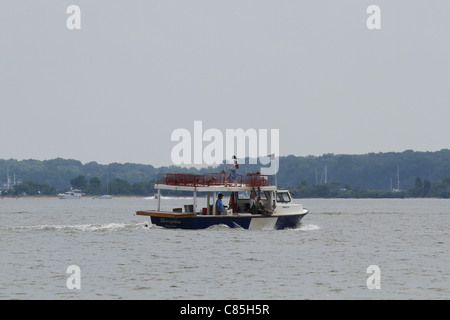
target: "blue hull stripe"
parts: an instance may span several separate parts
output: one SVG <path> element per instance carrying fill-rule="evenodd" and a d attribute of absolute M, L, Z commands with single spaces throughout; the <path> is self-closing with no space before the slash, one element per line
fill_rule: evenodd
<path fill-rule="evenodd" d="M 237 228 L 249 229 L 252 219 L 270 219 L 277 218 L 271 216 L 267 217 L 259 216 L 206 216 L 184 217 L 181 218 L 177 217 L 161 217 L 151 216 L 151 222 L 156 225 L 168 228 L 195 229 L 204 229 L 216 225 L 226 225 L 231 228 L 239 227 Z M 278 216 L 274 229 L 284 229 L 293 227 L 299 224 L 301 219 L 307 214 L 292 215 Z"/>

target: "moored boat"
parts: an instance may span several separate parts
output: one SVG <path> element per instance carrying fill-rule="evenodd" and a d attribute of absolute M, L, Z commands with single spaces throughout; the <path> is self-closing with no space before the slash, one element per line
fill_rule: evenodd
<path fill-rule="evenodd" d="M 72 189 L 68 191 L 63 193 L 59 193 L 58 196 L 61 199 L 79 199 L 85 194 L 80 190 L 76 189 Z"/>
<path fill-rule="evenodd" d="M 113 199 L 113 196 L 108 194 L 105 194 L 101 195 L 97 198 L 100 199 L 104 199 L 102 200 L 107 199 Z"/>
<path fill-rule="evenodd" d="M 292 228 L 298 225 L 302 219 L 309 211 L 300 204 L 294 203 L 288 190 L 278 190 L 276 186 L 272 184 L 271 176 L 259 175 L 240 176 L 235 183 L 227 183 L 225 175 L 212 173 L 203 175 L 179 174 L 163 174 L 158 176 L 158 183 L 154 186 L 158 191 L 158 202 L 156 210 L 147 210 L 137 211 L 136 215 L 149 216 L 153 224 L 167 228 L 202 229 L 217 225 L 225 225 L 231 228 L 256 229 L 281 229 Z M 189 191 L 193 193 L 192 201 L 184 206 L 184 213 L 182 208 L 174 208 L 170 211 L 161 211 L 161 190 L 168 190 Z M 220 213 L 215 205 L 220 194 L 229 193 L 229 205 Z M 198 193 L 206 193 L 206 208 L 198 209 Z"/>

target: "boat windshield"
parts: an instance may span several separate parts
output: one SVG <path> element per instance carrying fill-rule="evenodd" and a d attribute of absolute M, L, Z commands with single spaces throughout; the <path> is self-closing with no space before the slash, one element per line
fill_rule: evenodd
<path fill-rule="evenodd" d="M 288 193 L 289 192 L 277 192 L 277 202 L 279 203 L 283 203 L 281 202 L 287 203 L 291 201 L 290 197 Z"/>
<path fill-rule="evenodd" d="M 250 198 L 250 196 L 251 192 L 249 191 L 239 191 L 238 194 L 238 199 L 243 200 L 249 200 Z"/>
<path fill-rule="evenodd" d="M 241 200 L 248 200 L 250 199 L 251 191 L 239 191 L 238 194 L 238 199 Z M 260 194 L 257 192 L 256 191 L 256 196 L 260 195 L 261 199 L 262 200 L 268 200 L 266 192 L 261 192 Z"/>

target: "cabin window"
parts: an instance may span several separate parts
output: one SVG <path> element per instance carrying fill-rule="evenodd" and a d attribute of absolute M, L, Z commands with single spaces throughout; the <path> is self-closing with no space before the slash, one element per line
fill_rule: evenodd
<path fill-rule="evenodd" d="M 286 192 L 279 192 L 281 193 L 277 193 L 277 201 L 278 203 L 282 203 L 282 202 L 286 203 L 291 201 L 289 194 Z"/>
<path fill-rule="evenodd" d="M 251 191 L 239 191 L 238 194 L 238 199 L 241 200 L 248 200 L 250 199 Z M 261 200 L 267 200 L 268 198 L 266 192 L 261 192 L 260 196 L 261 198 Z M 257 198 L 258 195 L 258 192 L 256 190 L 255 194 Z"/>
<path fill-rule="evenodd" d="M 261 200 L 267 200 L 268 198 L 266 193 L 268 192 L 261 192 L 260 195 Z M 257 195 L 258 197 L 258 194 Z"/>
<path fill-rule="evenodd" d="M 241 200 L 249 200 L 250 198 L 250 196 L 251 192 L 249 191 L 239 191 L 238 194 L 238 199 Z"/>

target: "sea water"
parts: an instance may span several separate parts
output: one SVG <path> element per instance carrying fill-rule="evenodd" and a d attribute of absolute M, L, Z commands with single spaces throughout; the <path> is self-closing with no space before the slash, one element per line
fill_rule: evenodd
<path fill-rule="evenodd" d="M 155 199 L 131 198 L 63 200 L 53 198 L 41 199 L 33 198 L 5 199 L 0 201 L 0 299 L 287 299 L 450 299 L 450 255 L 449 251 L 450 199 L 309 199 L 295 200 L 311 211 L 297 228 L 285 230 L 264 230 L 254 231 L 217 226 L 202 230 L 171 230 L 152 225 L 148 217 L 134 215 L 137 210 L 154 209 L 158 203 Z M 164 198 L 162 209 L 182 208 L 190 200 L 182 198 Z M 73 274 L 69 266 L 78 266 L 78 288 L 69 287 L 68 283 Z M 376 274 L 370 266 L 378 267 Z"/>

